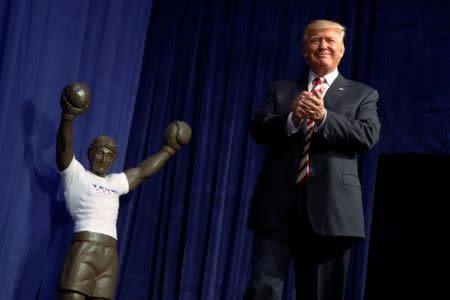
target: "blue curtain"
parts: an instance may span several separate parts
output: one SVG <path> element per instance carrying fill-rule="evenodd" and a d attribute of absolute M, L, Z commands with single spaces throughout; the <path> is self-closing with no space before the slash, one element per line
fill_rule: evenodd
<path fill-rule="evenodd" d="M 380 113 L 383 128 L 382 133 L 381 152 L 385 154 L 412 153 L 450 155 L 450 102 L 448 90 L 450 83 L 450 77 L 447 71 L 450 65 L 450 56 L 446 54 L 450 49 L 450 20 L 448 16 L 448 10 L 444 8 L 445 1 L 440 0 L 420 1 L 376 1 L 374 35 L 371 41 L 373 58 L 369 67 L 371 81 L 381 92 Z"/>
<path fill-rule="evenodd" d="M 0 283 L 0 299 L 56 299 L 58 273 L 72 234 L 73 225 L 66 211 L 63 197 L 59 189 L 59 175 L 55 166 L 55 139 L 60 116 L 59 97 L 63 87 L 72 81 L 81 81 L 91 87 L 93 100 L 88 114 L 76 120 L 74 135 L 74 150 L 77 157 L 86 165 L 86 148 L 95 135 L 105 134 L 115 138 L 122 153 L 126 152 L 135 104 L 144 52 L 145 39 L 152 2 L 142 0 L 134 1 L 42 0 L 38 1 L 16 0 L 2 0 L 0 4 L 0 164 L 2 171 L 0 189 L 0 268 L 5 276 Z M 125 154 L 118 159 L 115 171 L 123 169 Z"/>
<path fill-rule="evenodd" d="M 0 6 L 0 165 L 2 172 L 0 183 L 0 265 L 5 277 L 0 283 L 0 299 L 56 299 L 58 273 L 72 234 L 72 223 L 66 211 L 54 158 L 55 140 L 60 111 L 59 96 L 63 86 L 72 81 L 82 81 L 91 87 L 93 99 L 89 112 L 75 121 L 74 141 L 75 155 L 86 165 L 86 148 L 94 136 L 101 134 L 111 135 L 118 142 L 120 155 L 113 171 L 119 171 L 135 165 L 161 148 L 164 129 L 174 119 L 183 119 L 191 125 L 193 132 L 192 140 L 159 172 L 122 200 L 118 225 L 120 265 L 120 276 L 116 294 L 119 299 L 239 299 L 247 285 L 252 234 L 244 227 L 253 188 L 264 154 L 264 148 L 256 145 L 249 136 L 247 126 L 252 115 L 263 99 L 270 80 L 298 77 L 307 70 L 299 51 L 299 43 L 303 28 L 313 18 L 333 18 L 347 26 L 346 52 L 339 69 L 345 77 L 368 83 L 380 91 L 381 140 L 376 148 L 361 157 L 360 171 L 364 190 L 366 229 L 370 235 L 376 165 L 379 153 L 450 153 L 450 103 L 445 89 L 450 83 L 444 72 L 450 68 L 450 60 L 445 54 L 450 50 L 449 21 L 439 1 L 316 1 L 226 0 L 222 1 L 68 0 L 50 1 L 2 0 Z M 347 299 L 363 299 L 369 239 L 356 246 L 353 254 Z M 284 299 L 295 299 L 291 275 Z"/>

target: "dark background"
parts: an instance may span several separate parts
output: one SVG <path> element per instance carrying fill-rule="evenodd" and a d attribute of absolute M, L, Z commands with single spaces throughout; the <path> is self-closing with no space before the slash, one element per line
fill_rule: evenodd
<path fill-rule="evenodd" d="M 397 154 L 395 155 L 382 155 L 379 160 L 372 228 L 368 266 L 368 273 L 366 291 L 366 299 L 442 299 L 448 296 L 448 279 L 450 275 L 450 263 L 448 256 L 450 249 L 448 241 L 448 193 L 450 161 L 450 157 L 441 155 Z"/>

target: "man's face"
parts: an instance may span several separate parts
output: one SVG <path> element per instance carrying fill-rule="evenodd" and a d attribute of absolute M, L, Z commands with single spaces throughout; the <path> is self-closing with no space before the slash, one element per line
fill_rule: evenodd
<path fill-rule="evenodd" d="M 104 146 L 100 146 L 92 149 L 89 154 L 90 170 L 93 173 L 99 176 L 104 177 L 107 173 L 115 161 L 117 155 L 109 149 Z"/>
<path fill-rule="evenodd" d="M 303 45 L 303 54 L 308 64 L 314 73 L 320 76 L 323 76 L 335 70 L 343 56 L 345 48 L 343 42 L 341 35 L 335 29 L 325 29 L 323 30 L 313 31 Z"/>

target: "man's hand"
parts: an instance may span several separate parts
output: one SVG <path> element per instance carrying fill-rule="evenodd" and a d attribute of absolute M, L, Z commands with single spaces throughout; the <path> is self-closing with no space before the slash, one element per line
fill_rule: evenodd
<path fill-rule="evenodd" d="M 90 104 L 90 92 L 89 88 L 85 85 L 81 83 L 74 82 L 66 86 L 62 92 L 60 101 L 63 112 L 63 118 L 66 120 L 73 120 L 74 117 L 79 115 L 85 112 L 88 108 Z"/>
<path fill-rule="evenodd" d="M 326 110 L 324 107 L 324 102 L 323 98 L 320 93 L 316 91 L 310 92 L 304 91 L 299 94 L 299 101 L 298 105 L 300 110 L 310 119 L 315 121 L 320 124 L 323 120 L 325 116 Z"/>
<path fill-rule="evenodd" d="M 303 120 L 303 118 L 308 117 L 308 112 L 304 109 L 304 105 L 301 103 L 305 101 L 305 97 L 304 92 L 302 92 L 298 94 L 297 95 L 292 105 L 292 120 L 295 127 L 298 127 Z"/>
<path fill-rule="evenodd" d="M 186 122 L 182 121 L 173 121 L 167 128 L 165 132 L 165 137 L 166 141 L 164 149 L 172 155 L 174 155 L 176 151 L 180 149 L 182 145 L 184 145 L 188 143 L 191 137 L 192 132 L 190 126 Z"/>

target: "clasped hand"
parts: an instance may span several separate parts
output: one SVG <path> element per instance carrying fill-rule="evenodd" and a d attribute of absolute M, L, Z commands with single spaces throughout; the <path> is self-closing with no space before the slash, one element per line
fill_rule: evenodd
<path fill-rule="evenodd" d="M 301 91 L 296 97 L 293 103 L 292 108 L 292 121 L 297 128 L 302 121 L 306 117 L 319 123 L 323 120 L 325 113 L 324 103 L 323 98 L 319 93 L 315 91 L 311 92 L 305 91 Z"/>

